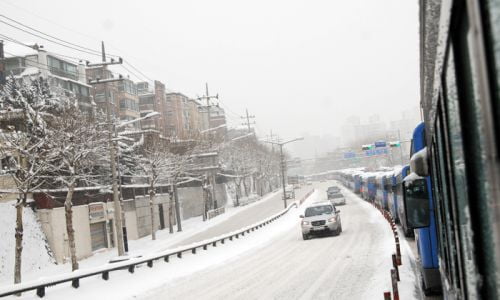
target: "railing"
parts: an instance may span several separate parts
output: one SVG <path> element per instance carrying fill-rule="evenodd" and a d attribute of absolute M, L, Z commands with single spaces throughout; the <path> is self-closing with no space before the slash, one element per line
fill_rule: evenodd
<path fill-rule="evenodd" d="M 263 227 L 278 219 L 287 213 L 293 206 L 298 207 L 297 202 L 294 202 L 286 209 L 258 223 L 248 226 L 236 231 L 217 237 L 175 249 L 167 250 L 159 253 L 131 259 L 130 260 L 106 265 L 89 270 L 78 270 L 71 273 L 19 284 L 0 289 L 0 297 L 18 294 L 29 291 L 36 290 L 36 295 L 40 297 L 44 297 L 46 288 L 54 285 L 71 282 L 72 287 L 77 288 L 80 286 L 80 279 L 98 275 L 104 280 L 108 280 L 111 272 L 122 270 L 127 270 L 131 273 L 134 273 L 136 266 L 145 264 L 150 268 L 154 267 L 154 262 L 162 260 L 168 264 L 170 257 L 175 256 L 178 258 L 182 258 L 183 253 L 190 252 L 195 255 L 198 249 L 207 250 L 208 246 L 217 247 L 217 243 L 224 244 L 227 240 L 231 241 Z M 307 194 L 310 195 L 314 190 Z"/>
<path fill-rule="evenodd" d="M 208 220 L 209 219 L 213 218 L 221 214 L 225 213 L 225 207 L 221 207 L 216 209 L 210 210 L 207 213 Z"/>
<path fill-rule="evenodd" d="M 302 204 L 310 195 L 314 193 L 315 189 L 312 189 L 312 190 L 302 197 L 299 201 L 300 204 Z"/>

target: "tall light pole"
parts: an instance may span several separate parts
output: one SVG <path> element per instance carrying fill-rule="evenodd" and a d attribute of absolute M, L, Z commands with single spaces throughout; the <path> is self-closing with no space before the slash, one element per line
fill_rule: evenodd
<path fill-rule="evenodd" d="M 305 139 L 302 137 L 299 138 L 297 138 L 283 142 L 266 141 L 262 141 L 264 142 L 272 144 L 277 145 L 280 147 L 280 162 L 282 178 L 283 193 L 284 207 L 286 210 L 287 206 L 286 190 L 285 169 L 285 163 L 283 151 L 283 146 L 287 144 L 296 141 Z"/>
<path fill-rule="evenodd" d="M 110 152 L 110 165 L 112 176 L 113 204 L 114 204 L 114 219 L 117 245 L 118 255 L 123 256 L 127 249 L 124 237 L 126 234 L 126 229 L 122 212 L 121 202 L 119 198 L 117 166 L 117 152 L 116 152 L 114 139 L 118 138 L 117 128 L 158 115 L 160 113 L 154 112 L 149 114 L 141 118 L 136 119 L 117 124 L 111 111 L 113 105 L 108 97 L 108 83 L 118 82 L 124 80 L 121 75 L 117 78 L 107 78 L 107 66 L 110 65 L 122 64 L 123 61 L 121 57 L 117 62 L 113 59 L 109 62 L 107 62 L 104 48 L 104 43 L 102 42 L 102 63 L 92 63 L 88 62 L 85 64 L 89 67 L 102 67 L 102 73 L 103 79 L 97 78 L 94 80 L 90 80 L 87 82 L 91 85 L 104 84 L 104 95 L 106 106 L 106 121 L 108 128 L 108 141 Z"/>
<path fill-rule="evenodd" d="M 115 126 L 112 122 L 111 109 L 112 105 L 110 99 L 108 99 L 108 91 L 107 84 L 113 82 L 121 81 L 124 79 L 120 76 L 117 80 L 113 78 L 107 79 L 107 66 L 109 65 L 122 64 L 123 61 L 120 57 L 118 61 L 111 60 L 110 62 L 106 62 L 106 57 L 104 45 L 102 41 L 102 63 L 92 63 L 88 62 L 86 63 L 87 67 L 101 67 L 103 79 L 98 78 L 94 80 L 89 80 L 89 85 L 104 84 L 104 95 L 106 106 L 106 120 L 108 127 L 108 140 L 110 151 L 110 164 L 112 175 L 113 198 L 114 210 L 114 218 L 118 255 L 122 256 L 125 254 L 121 212 L 121 208 L 118 193 L 116 162 L 116 154 L 113 139 L 113 133 L 115 130 Z"/>

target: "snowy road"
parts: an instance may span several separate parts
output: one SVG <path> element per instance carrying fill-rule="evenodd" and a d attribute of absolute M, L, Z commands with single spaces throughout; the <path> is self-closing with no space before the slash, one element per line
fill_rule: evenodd
<path fill-rule="evenodd" d="M 234 231 L 265 219 L 283 210 L 284 208 L 284 203 L 282 199 L 282 194 L 279 190 L 278 193 L 273 194 L 269 199 L 261 200 L 227 219 L 219 223 L 218 224 L 196 234 L 176 244 L 175 246 L 182 246 L 201 241 L 221 235 L 229 232 Z M 296 198 L 287 200 L 288 204 L 292 203 L 293 201 L 301 199 L 306 194 L 314 188 L 310 186 L 305 186 L 300 189 L 295 190 Z"/>
<path fill-rule="evenodd" d="M 340 207 L 343 227 L 343 232 L 340 236 L 319 238 L 303 241 L 299 229 L 299 218 L 296 219 L 296 224 L 264 246 L 246 253 L 222 265 L 216 265 L 187 277 L 178 279 L 137 298 L 152 299 L 368 299 L 381 298 L 388 283 L 390 264 L 387 257 L 391 250 L 391 244 L 386 242 L 392 238 L 389 228 L 378 212 L 365 202 L 349 193 L 348 204 Z M 319 186 L 319 198 L 323 198 L 324 192 L 328 184 L 324 183 Z"/>
<path fill-rule="evenodd" d="M 394 249 L 394 241 L 392 233 L 387 223 L 376 209 L 347 190 L 347 205 L 338 207 L 341 211 L 343 232 L 340 236 L 318 238 L 306 241 L 302 240 L 298 216 L 303 213 L 304 206 L 311 202 L 324 199 L 326 195 L 325 190 L 331 182 L 315 185 L 317 191 L 298 209 L 294 208 L 281 218 L 269 225 L 244 237 L 225 244 L 192 254 L 187 252 L 181 259 L 173 257 L 169 263 L 159 261 L 154 264 L 154 268 L 148 268 L 143 265 L 137 267 L 133 275 L 124 270 L 110 274 L 110 280 L 106 281 L 97 276 L 82 280 L 80 288 L 74 289 L 67 285 L 58 285 L 47 289 L 47 299 L 235 299 L 381 299 L 384 291 L 390 290 L 389 270 L 392 266 L 390 256 Z M 414 275 L 409 272 L 403 275 L 408 292 L 400 294 L 402 299 L 413 299 Z M 30 292 L 17 299 L 36 299 L 34 293 Z"/>

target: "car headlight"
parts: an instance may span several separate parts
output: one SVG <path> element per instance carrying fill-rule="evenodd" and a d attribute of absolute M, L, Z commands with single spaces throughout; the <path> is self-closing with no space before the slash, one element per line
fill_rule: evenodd
<path fill-rule="evenodd" d="M 328 219 L 328 222 L 336 222 L 336 218 L 335 217 L 331 217 L 333 218 Z"/>
<path fill-rule="evenodd" d="M 307 221 L 302 221 L 302 225 L 309 225 L 309 222 Z"/>

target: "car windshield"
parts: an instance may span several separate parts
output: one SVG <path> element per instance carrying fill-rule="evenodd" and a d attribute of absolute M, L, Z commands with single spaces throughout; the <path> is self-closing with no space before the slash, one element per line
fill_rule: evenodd
<path fill-rule="evenodd" d="M 334 198 L 341 198 L 344 196 L 342 194 L 338 193 L 332 195 L 329 197 Z"/>
<path fill-rule="evenodd" d="M 305 212 L 305 217 L 309 217 L 314 216 L 325 214 L 331 214 L 333 210 L 333 207 L 330 205 L 324 205 L 320 206 L 316 206 L 307 208 Z"/>

